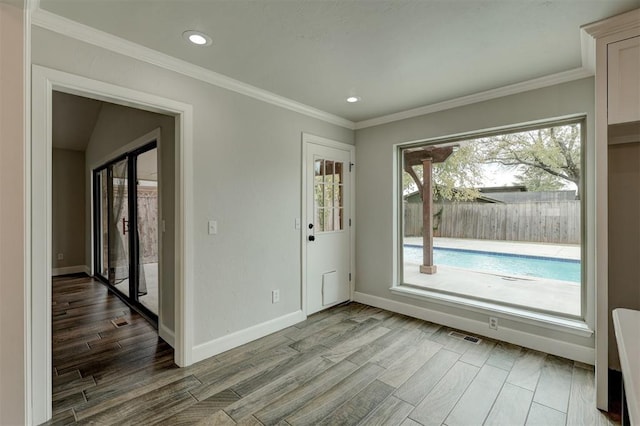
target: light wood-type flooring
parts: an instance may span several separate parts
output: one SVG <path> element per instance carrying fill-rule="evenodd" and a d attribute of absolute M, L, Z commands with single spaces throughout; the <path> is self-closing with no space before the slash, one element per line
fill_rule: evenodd
<path fill-rule="evenodd" d="M 302 323 L 182 369 L 173 365 L 173 350 L 157 336 L 153 328 L 97 282 L 87 277 L 62 277 L 53 279 L 53 425 L 69 423 L 135 425 L 159 424 L 254 425 L 481 425 L 588 425 L 609 424 L 613 421 L 595 408 L 593 367 L 489 339 L 476 344 L 448 335 L 452 329 L 356 303 L 345 304 L 311 316 Z"/>

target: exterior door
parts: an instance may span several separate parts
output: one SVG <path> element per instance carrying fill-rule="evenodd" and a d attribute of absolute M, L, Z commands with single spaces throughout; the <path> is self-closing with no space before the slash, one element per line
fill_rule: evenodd
<path fill-rule="evenodd" d="M 351 209 L 351 181 L 350 176 L 351 152 L 346 148 L 345 150 L 307 142 L 306 149 L 306 220 L 303 231 L 306 236 L 306 314 L 311 314 L 350 299 L 351 260 L 350 237 Z"/>
<path fill-rule="evenodd" d="M 155 322 L 159 313 L 158 268 L 159 263 L 158 248 L 158 200 L 157 145 L 155 141 L 126 154 L 94 170 L 94 233 L 95 266 L 96 276 L 104 282 L 127 302 Z"/>

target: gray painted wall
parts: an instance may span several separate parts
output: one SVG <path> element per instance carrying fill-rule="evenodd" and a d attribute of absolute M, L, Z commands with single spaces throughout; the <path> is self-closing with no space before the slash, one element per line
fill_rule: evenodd
<path fill-rule="evenodd" d="M 0 204 L 0 394 L 0 424 L 15 425 L 26 424 L 28 403 L 27 388 L 30 366 L 27 362 L 29 337 L 24 331 L 28 329 L 27 290 L 28 245 L 26 239 L 28 229 L 26 200 L 28 193 L 26 189 L 27 163 L 28 143 L 24 125 L 27 119 L 25 89 L 28 83 L 25 78 L 28 66 L 25 62 L 27 40 L 24 32 L 26 24 L 23 1 L 14 0 L 9 3 L 0 2 Z"/>
<path fill-rule="evenodd" d="M 608 281 L 609 311 L 618 308 L 640 309 L 640 243 L 640 197 L 636 194 L 640 194 L 640 140 L 639 142 L 612 145 L 608 147 L 609 177 L 608 186 L 609 208 L 608 212 L 609 262 Z M 609 366 L 620 371 L 620 364 L 614 331 L 612 317 L 609 315 Z"/>
<path fill-rule="evenodd" d="M 300 231 L 294 229 L 294 219 L 301 216 L 301 133 L 306 132 L 347 143 L 353 143 L 353 131 L 333 125 L 244 96 L 35 27 L 32 34 L 32 59 L 34 63 L 191 104 L 194 109 L 194 131 L 193 163 L 195 211 L 194 239 L 194 341 L 196 345 L 299 310 L 301 301 Z M 207 219 L 218 220 L 218 235 L 207 235 Z M 271 304 L 271 289 L 280 288 L 281 302 Z"/>
<path fill-rule="evenodd" d="M 487 323 L 486 315 L 391 294 L 389 290 L 393 283 L 392 261 L 395 244 L 391 235 L 395 226 L 392 218 L 393 210 L 393 160 L 394 144 L 446 136 L 576 114 L 587 114 L 587 162 L 593 173 L 594 120 L 594 79 L 589 78 L 536 90 L 360 130 L 356 131 L 357 161 L 356 205 L 357 209 L 356 267 L 357 271 L 356 291 L 379 297 L 448 313 Z M 501 320 L 503 326 L 563 340 L 590 347 L 594 346 L 594 338 L 583 338 L 572 335 L 566 335 L 531 325 Z M 586 221 L 587 230 L 594 231 L 593 214 Z M 593 187 L 593 174 L 586 176 L 587 187 Z M 593 264 L 589 262 L 589 273 L 593 274 Z M 592 197 L 586 199 L 592 203 Z"/>
<path fill-rule="evenodd" d="M 101 109 L 86 151 L 86 180 L 90 182 L 93 169 L 102 165 L 108 160 L 112 160 L 118 150 L 155 129 L 160 128 L 160 152 L 161 194 L 162 219 L 165 219 L 166 229 L 162 235 L 161 290 L 162 316 L 163 324 L 170 330 L 174 331 L 174 296 L 175 226 L 175 175 L 175 118 L 164 115 L 108 103 L 104 103 Z M 86 217 L 87 229 L 91 230 L 91 188 L 87 185 L 87 213 Z M 91 259 L 91 238 L 86 238 L 87 259 Z"/>
<path fill-rule="evenodd" d="M 85 242 L 86 238 L 85 225 L 85 152 L 54 148 L 52 154 L 52 268 L 90 265 L 89 258 L 85 256 Z M 63 260 L 57 260 L 57 253 L 61 253 L 65 256 Z"/>

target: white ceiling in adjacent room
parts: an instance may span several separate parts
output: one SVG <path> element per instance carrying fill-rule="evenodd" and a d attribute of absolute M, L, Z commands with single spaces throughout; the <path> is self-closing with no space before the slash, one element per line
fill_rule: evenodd
<path fill-rule="evenodd" d="M 90 139 L 101 109 L 102 102 L 95 100 L 60 92 L 54 91 L 52 98 L 52 147 L 59 149 L 63 149 L 79 151 L 85 151 Z"/>

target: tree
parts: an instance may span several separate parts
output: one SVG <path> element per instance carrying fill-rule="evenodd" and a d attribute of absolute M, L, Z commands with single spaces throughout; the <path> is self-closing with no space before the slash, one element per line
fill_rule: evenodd
<path fill-rule="evenodd" d="M 483 152 L 484 162 L 501 164 L 505 166 L 524 167 L 524 171 L 520 176 L 521 182 L 531 184 L 532 188 L 538 186 L 539 189 L 556 188 L 563 187 L 563 183 L 570 182 L 579 188 L 581 173 L 581 167 L 580 124 L 575 124 L 566 125 L 503 135 L 480 139 Z"/>
<path fill-rule="evenodd" d="M 446 161 L 434 164 L 433 167 L 432 178 L 434 183 L 433 188 L 433 197 L 450 200 L 470 200 L 479 196 L 480 192 L 476 189 L 481 183 L 482 172 L 481 165 L 478 161 L 477 147 L 473 144 L 460 144 L 455 151 L 450 155 Z M 403 176 L 403 192 L 405 195 L 418 190 L 414 177 L 404 171 Z M 422 166 L 414 166 L 413 171 L 418 179 L 423 182 L 423 173 Z"/>
<path fill-rule="evenodd" d="M 460 142 L 458 148 L 445 162 L 433 164 L 434 197 L 451 200 L 471 200 L 479 195 L 477 188 L 483 185 L 484 172 L 483 166 L 489 164 L 499 164 L 513 171 L 518 184 L 526 186 L 529 191 L 556 190 L 565 187 L 567 183 L 573 183 L 579 189 L 581 173 L 581 132 L 579 123 L 481 138 Z M 414 180 L 406 171 L 403 175 L 403 193 L 406 194 L 417 190 Z M 421 166 L 415 166 L 412 171 L 419 180 L 423 179 Z"/>
<path fill-rule="evenodd" d="M 553 191 L 562 189 L 564 185 L 561 179 L 538 168 L 529 167 L 525 167 L 523 171 L 515 176 L 517 185 L 521 185 L 526 187 L 528 191 Z"/>

